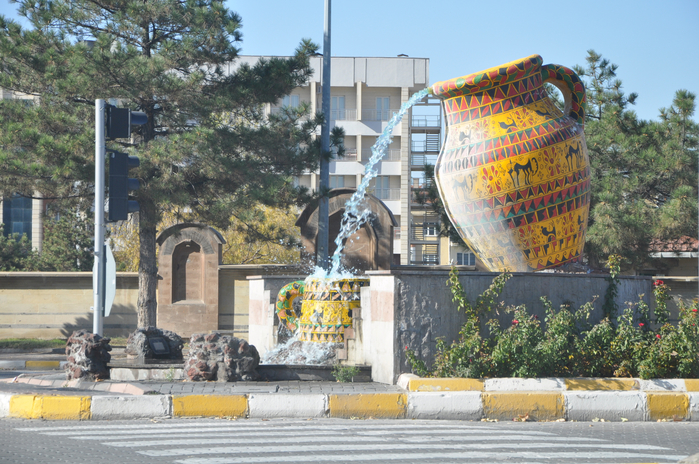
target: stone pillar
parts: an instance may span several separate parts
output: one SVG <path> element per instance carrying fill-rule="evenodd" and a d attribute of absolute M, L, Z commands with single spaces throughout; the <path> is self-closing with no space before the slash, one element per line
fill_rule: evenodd
<path fill-rule="evenodd" d="M 218 307 L 219 289 L 218 268 L 222 258 L 222 244 L 226 242 L 221 235 L 212 228 L 201 224 L 177 224 L 162 232 L 157 240 L 159 247 L 159 269 L 157 326 L 174 332 L 183 337 L 188 338 L 194 333 L 206 332 L 218 329 Z"/>

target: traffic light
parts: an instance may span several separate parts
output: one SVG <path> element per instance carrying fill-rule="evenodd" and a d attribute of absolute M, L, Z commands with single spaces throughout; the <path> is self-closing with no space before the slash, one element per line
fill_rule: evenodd
<path fill-rule="evenodd" d="M 111 105 L 107 105 L 106 110 L 106 138 L 112 139 L 121 138 L 131 138 L 131 125 L 144 125 L 147 121 L 147 115 L 143 112 L 133 111 L 126 108 L 117 108 Z"/>
<path fill-rule="evenodd" d="M 109 153 L 109 198 L 108 203 L 109 207 L 108 216 L 108 220 L 111 222 L 128 219 L 128 213 L 139 211 L 139 205 L 137 201 L 129 200 L 128 195 L 129 191 L 137 190 L 140 186 L 138 179 L 128 178 L 128 172 L 130 168 L 134 168 L 140 166 L 140 161 L 138 157 L 118 152 L 113 151 Z"/>

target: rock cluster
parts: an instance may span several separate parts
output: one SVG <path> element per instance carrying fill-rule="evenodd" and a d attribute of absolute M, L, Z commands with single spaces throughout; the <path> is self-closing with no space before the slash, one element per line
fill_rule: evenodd
<path fill-rule="evenodd" d="M 111 356 L 109 352 L 112 349 L 109 343 L 112 339 L 91 333 L 85 330 L 77 330 L 68 338 L 66 347 L 67 363 L 65 369 L 68 380 L 79 379 L 90 381 L 109 379 L 109 370 L 106 365 L 111 360 Z"/>
<path fill-rule="evenodd" d="M 184 371 L 189 380 L 196 381 L 218 381 L 223 382 L 241 380 L 257 380 L 259 376 L 256 369 L 259 364 L 260 357 L 255 347 L 251 345 L 246 341 L 238 338 L 217 333 L 208 334 L 193 334 L 190 339 L 188 355 L 184 367 Z"/>
<path fill-rule="evenodd" d="M 182 350 L 184 345 L 181 337 L 172 331 L 151 327 L 146 328 L 139 328 L 129 335 L 125 350 L 125 354 L 130 357 L 145 359 L 163 358 L 170 359 L 183 359 Z M 155 355 L 148 339 L 154 337 L 160 337 L 164 339 L 168 342 L 170 356 Z"/>

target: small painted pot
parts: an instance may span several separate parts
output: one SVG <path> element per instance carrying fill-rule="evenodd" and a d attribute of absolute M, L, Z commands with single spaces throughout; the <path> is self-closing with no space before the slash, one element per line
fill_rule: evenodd
<path fill-rule="evenodd" d="M 346 279 L 307 279 L 305 284 L 299 328 L 299 340 L 313 342 L 322 342 L 343 343 L 345 329 L 352 326 L 352 311 L 360 306 L 360 292 L 362 287 L 369 285 L 369 278 L 350 278 Z"/>
<path fill-rule="evenodd" d="M 443 100 L 447 127 L 446 137 L 435 167 L 436 182 L 448 216 L 464 240 L 492 272 L 512 271 L 523 272 L 555 267 L 580 259 L 583 250 L 588 219 L 590 198 L 590 166 L 583 132 L 585 92 L 583 84 L 573 70 L 557 65 L 543 65 L 541 56 L 534 55 L 484 71 L 435 84 L 431 88 L 433 94 Z M 562 112 L 548 96 L 544 83 L 550 83 L 561 89 L 566 106 Z"/>

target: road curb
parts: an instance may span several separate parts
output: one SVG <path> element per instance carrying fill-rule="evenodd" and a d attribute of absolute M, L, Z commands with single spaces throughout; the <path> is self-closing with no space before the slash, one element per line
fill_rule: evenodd
<path fill-rule="evenodd" d="M 36 360 L 0 360 L 0 369 L 16 369 L 39 370 L 49 370 L 64 369 L 67 361 Z"/>
<path fill-rule="evenodd" d="M 597 421 L 699 421 L 699 392 L 581 391 L 532 391 L 486 392 L 458 391 L 454 392 L 426 392 L 354 394 L 296 394 L 254 393 L 239 395 L 140 395 L 108 396 L 104 395 L 78 396 L 0 394 L 0 417 L 54 420 L 115 420 L 174 416 L 179 417 L 282 418 L 312 418 L 331 417 L 356 419 L 383 418 L 437 419 L 479 421 Z"/>

